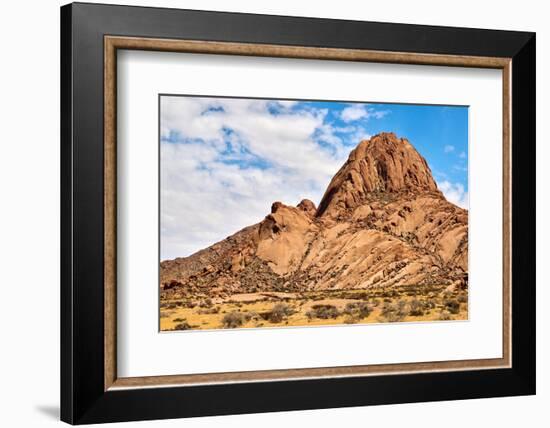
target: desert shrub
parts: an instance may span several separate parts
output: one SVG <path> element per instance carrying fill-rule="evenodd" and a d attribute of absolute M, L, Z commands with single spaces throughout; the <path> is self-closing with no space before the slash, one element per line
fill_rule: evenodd
<path fill-rule="evenodd" d="M 420 301 L 416 299 L 414 299 L 410 301 L 409 306 L 409 315 L 414 316 L 420 316 L 424 315 L 424 304 Z"/>
<path fill-rule="evenodd" d="M 199 309 L 198 312 L 200 314 L 216 314 L 220 312 L 220 308 L 218 307 L 211 307 L 213 308 Z"/>
<path fill-rule="evenodd" d="M 445 290 L 445 291 L 442 292 L 441 295 L 443 299 L 443 300 L 447 300 L 452 298 L 453 296 L 451 292 Z"/>
<path fill-rule="evenodd" d="M 212 307 L 212 301 L 210 298 L 206 298 L 206 299 L 200 301 L 199 303 L 199 307 L 204 308 L 208 308 Z"/>
<path fill-rule="evenodd" d="M 457 298 L 458 302 L 461 303 L 466 303 L 468 302 L 468 298 L 467 294 L 460 294 Z"/>
<path fill-rule="evenodd" d="M 451 320 L 452 318 L 450 312 L 449 312 L 446 310 L 442 310 L 439 315 L 439 320 Z"/>
<path fill-rule="evenodd" d="M 397 305 L 398 310 L 401 312 L 405 312 L 405 309 L 407 305 L 407 302 L 404 300 L 399 300 L 396 305 Z"/>
<path fill-rule="evenodd" d="M 341 314 L 334 305 L 324 304 L 322 305 L 313 305 L 310 311 L 306 312 L 306 316 L 310 319 L 314 318 L 325 319 L 332 319 L 336 318 Z"/>
<path fill-rule="evenodd" d="M 351 315 L 347 315 L 344 319 L 344 323 L 347 324 L 353 324 L 358 322 L 359 320 L 353 316 Z"/>
<path fill-rule="evenodd" d="M 403 320 L 405 316 L 397 312 L 390 312 L 385 315 L 385 321 L 388 322 L 399 322 Z"/>
<path fill-rule="evenodd" d="M 242 326 L 242 325 L 245 320 L 245 318 L 243 314 L 239 312 L 233 311 L 231 312 L 226 314 L 222 319 L 222 324 L 224 328 L 236 328 Z"/>
<path fill-rule="evenodd" d="M 370 315 L 371 309 L 369 305 L 365 302 L 351 302 L 347 303 L 343 311 L 343 313 L 354 318 L 358 320 L 364 319 Z"/>
<path fill-rule="evenodd" d="M 255 320 L 260 320 L 261 318 L 258 313 L 254 312 L 256 311 L 252 311 L 250 312 L 246 312 L 243 314 L 245 321 L 249 321 L 252 320 L 257 321 Z"/>
<path fill-rule="evenodd" d="M 174 330 L 188 330 L 192 328 L 192 326 L 185 320 L 184 320 L 176 325 L 175 324 Z"/>
<path fill-rule="evenodd" d="M 424 301 L 423 303 L 425 310 L 427 310 L 435 308 L 436 306 L 435 302 L 430 300 L 426 300 L 428 301 Z"/>
<path fill-rule="evenodd" d="M 399 300 L 396 304 L 391 304 L 385 303 L 382 309 L 381 314 L 383 318 L 386 322 L 398 322 L 403 320 L 408 313 L 406 309 L 407 303 L 403 300 Z"/>
<path fill-rule="evenodd" d="M 172 321 L 177 322 L 184 322 L 187 320 L 183 318 L 176 318 Z"/>
<path fill-rule="evenodd" d="M 267 313 L 267 318 L 270 322 L 275 323 L 279 323 L 286 319 L 290 316 L 295 313 L 294 309 L 290 305 L 283 303 L 277 303 L 271 310 L 271 311 Z"/>
<path fill-rule="evenodd" d="M 460 310 L 460 304 L 457 300 L 453 299 L 448 299 L 444 301 L 444 303 L 446 310 L 452 314 L 458 314 Z"/>
<path fill-rule="evenodd" d="M 384 303 L 381 309 L 381 315 L 385 317 L 388 313 L 393 311 L 394 309 L 394 305 L 384 301 Z"/>

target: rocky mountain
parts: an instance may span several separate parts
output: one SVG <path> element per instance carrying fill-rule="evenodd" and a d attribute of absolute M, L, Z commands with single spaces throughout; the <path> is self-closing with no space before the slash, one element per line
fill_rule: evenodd
<path fill-rule="evenodd" d="M 312 201 L 304 200 L 294 207 L 278 202 L 272 204 L 271 211 L 260 223 L 250 226 L 219 242 L 190 256 L 161 262 L 161 292 L 163 297 L 183 297 L 187 295 L 204 295 L 214 297 L 226 297 L 236 293 L 350 289 L 426 284 L 440 284 L 467 287 L 468 211 L 449 203 L 438 189 L 427 163 L 407 139 L 399 138 L 394 133 L 381 133 L 367 140 L 361 141 L 331 181 L 318 207 Z"/>

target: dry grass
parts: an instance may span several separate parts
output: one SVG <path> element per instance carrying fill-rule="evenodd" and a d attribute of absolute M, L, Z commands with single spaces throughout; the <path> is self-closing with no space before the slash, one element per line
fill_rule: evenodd
<path fill-rule="evenodd" d="M 224 300 L 201 297 L 177 301 L 161 301 L 161 331 L 177 330 L 255 328 L 299 326 L 311 326 L 397 322 L 409 322 L 463 320 L 468 319 L 468 295 L 466 290 L 449 293 L 444 291 L 444 286 L 416 286 L 412 285 L 385 289 L 361 290 L 337 290 L 291 293 L 250 293 L 246 295 L 230 296 Z"/>

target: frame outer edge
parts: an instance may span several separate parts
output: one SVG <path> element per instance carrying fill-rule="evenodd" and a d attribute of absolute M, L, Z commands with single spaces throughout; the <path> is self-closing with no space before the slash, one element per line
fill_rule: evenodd
<path fill-rule="evenodd" d="M 490 29 L 387 22 L 365 21 L 349 19 L 315 18 L 304 16 L 277 15 L 191 9 L 183 9 L 172 7 L 151 7 L 104 4 L 80 3 L 72 3 L 77 10 L 85 14 L 90 22 L 101 20 L 103 28 L 118 27 L 123 31 L 107 31 L 106 34 L 129 36 L 155 37 L 159 33 L 152 22 L 157 19 L 163 20 L 162 38 L 219 41 L 238 43 L 266 43 L 262 40 L 269 38 L 272 45 L 302 46 L 387 51 L 396 51 L 395 44 L 404 44 L 403 53 L 434 54 L 509 58 L 514 56 L 529 39 L 532 33 L 521 31 L 511 31 Z M 206 29 L 200 23 L 206 19 L 215 27 Z M 118 25 L 112 21 L 117 17 L 124 18 L 124 25 Z M 268 34 L 274 25 L 280 26 L 276 34 Z M 125 27 L 134 27 L 129 31 L 121 29 Z M 140 25 L 140 31 L 135 30 L 136 25 Z M 154 16 L 153 21 L 146 18 Z M 429 31 L 430 37 L 425 36 Z M 340 28 L 346 26 L 345 31 Z"/>
<path fill-rule="evenodd" d="M 531 32 L 531 36 L 512 60 L 512 111 L 516 114 L 512 115 L 512 170 L 521 170 L 521 174 L 515 172 L 512 184 L 512 212 L 512 237 L 513 241 L 512 254 L 513 264 L 512 268 L 513 318 L 512 322 L 513 336 L 513 369 L 520 383 L 520 387 L 524 394 L 536 394 L 536 388 L 536 189 L 536 34 Z"/>
<path fill-rule="evenodd" d="M 454 34 L 454 38 L 467 37 L 457 46 L 434 41 L 424 44 L 422 50 L 431 52 L 452 51 L 495 52 L 498 57 L 513 56 L 512 108 L 515 114 L 512 131 L 516 145 L 512 146 L 512 163 L 528 176 L 512 184 L 516 192 L 526 190 L 527 196 L 511 196 L 514 201 L 528 201 L 518 218 L 517 210 L 512 213 L 513 220 L 532 222 L 513 234 L 518 247 L 512 251 L 513 260 L 520 259 L 523 272 L 513 271 L 515 288 L 513 304 L 514 320 L 513 369 L 486 371 L 483 380 L 474 391 L 466 392 L 466 386 L 481 380 L 478 372 L 450 373 L 401 376 L 382 382 L 374 376 L 368 385 L 381 387 L 392 395 L 374 396 L 360 378 L 296 381 L 289 388 L 286 381 L 241 385 L 183 388 L 141 389 L 137 391 L 104 391 L 104 365 L 96 356 L 105 351 L 104 337 L 98 338 L 98 331 L 104 325 L 103 310 L 100 317 L 93 311 L 105 297 L 93 292 L 99 275 L 90 270 L 93 281 L 81 276 L 83 267 L 96 267 L 98 260 L 72 262 L 74 256 L 97 256 L 98 238 L 90 236 L 82 227 L 82 192 L 98 203 L 96 184 L 89 185 L 82 180 L 97 167 L 97 153 L 87 146 L 101 139 L 97 127 L 100 123 L 98 103 L 103 100 L 98 75 L 99 35 L 152 33 L 166 38 L 207 35 L 207 39 L 256 43 L 287 38 L 296 43 L 315 36 L 318 25 L 297 33 L 278 35 L 272 29 L 274 23 L 289 24 L 292 31 L 298 22 L 309 23 L 307 18 L 262 17 L 260 21 L 269 25 L 259 33 L 248 27 L 254 15 L 224 13 L 223 24 L 234 19 L 245 26 L 204 29 L 199 24 L 208 18 L 220 23 L 222 13 L 86 4 L 63 6 L 61 13 L 61 242 L 61 359 L 61 419 L 70 423 L 106 422 L 320 408 L 534 394 L 535 390 L 534 273 L 534 259 L 534 216 L 528 213 L 534 206 L 534 189 L 525 189 L 525 185 L 534 184 L 534 149 L 535 54 L 533 33 L 418 26 L 398 24 L 363 23 L 372 27 L 395 28 L 410 34 L 408 27 L 416 27 L 414 32 Z M 325 34 L 319 44 L 348 45 L 347 39 L 335 32 L 336 20 L 316 20 L 331 25 L 329 34 L 335 33 L 334 40 Z M 431 380 L 437 385 L 457 384 L 450 390 L 427 388 L 410 396 L 410 387 Z M 521 139 L 522 148 L 533 153 L 522 154 L 518 146 L 518 124 L 526 133 Z M 265 404 L 257 394 L 258 390 L 270 393 L 275 400 Z M 487 35 L 491 43 L 472 43 L 475 34 Z M 82 238 L 91 240 L 91 249 L 83 249 Z M 92 156 L 88 170 L 82 151 Z M 516 91 L 521 87 L 528 92 L 518 99 Z M 96 221 L 91 221 L 91 228 L 97 232 L 100 228 Z M 243 403 L 239 392 L 250 398 L 251 402 Z M 207 398 L 222 399 L 213 407 Z M 84 101 L 91 105 L 84 109 L 79 103 Z M 375 50 L 385 50 L 374 41 Z M 518 332 L 527 336 L 518 341 Z M 350 22 L 358 28 L 362 23 Z M 398 46 L 400 38 L 391 42 Z M 171 25 L 160 28 L 160 23 Z M 84 173 L 77 167 L 86 167 Z"/>
<path fill-rule="evenodd" d="M 60 21 L 61 25 L 60 40 L 60 126 L 61 133 L 60 150 L 60 163 L 61 167 L 60 182 L 61 193 L 60 202 L 60 226 L 61 234 L 60 251 L 60 271 L 61 275 L 60 312 L 61 331 L 60 338 L 60 420 L 69 423 L 74 423 L 74 402 L 73 325 L 73 250 L 72 242 L 73 236 L 73 220 L 72 199 L 73 185 L 72 132 L 73 84 L 72 65 L 73 59 L 72 4 L 60 7 Z"/>

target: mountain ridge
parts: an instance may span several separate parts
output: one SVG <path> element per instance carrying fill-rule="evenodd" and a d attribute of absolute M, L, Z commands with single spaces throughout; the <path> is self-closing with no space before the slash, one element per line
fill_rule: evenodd
<path fill-rule="evenodd" d="M 259 223 L 246 227 L 227 238 L 189 256 L 161 262 L 161 296 L 175 298 L 198 294 L 222 299 L 237 293 L 306 291 L 311 290 L 354 289 L 436 283 L 456 287 L 467 287 L 468 211 L 449 203 L 438 188 L 426 161 L 406 138 L 398 138 L 394 133 L 381 133 L 359 143 L 330 182 L 317 208 L 312 201 L 304 199 L 295 207 L 277 201 L 272 204 L 270 213 Z"/>

